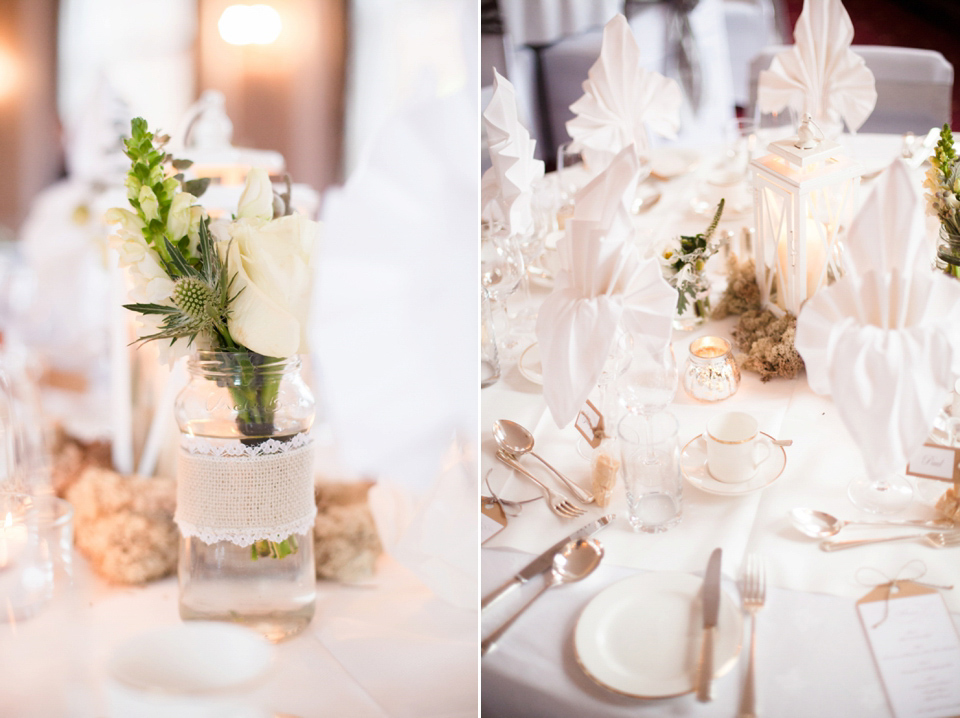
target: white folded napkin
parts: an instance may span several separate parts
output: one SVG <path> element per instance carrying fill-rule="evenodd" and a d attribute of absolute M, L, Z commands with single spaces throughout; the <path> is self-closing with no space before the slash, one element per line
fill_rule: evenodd
<path fill-rule="evenodd" d="M 639 170 L 638 160 L 631 145 L 616 156 L 610 166 L 577 194 L 573 218 L 566 223 L 566 234 L 558 243 L 561 268 L 552 291 L 540 308 L 536 329 L 543 371 L 544 398 L 557 425 L 563 427 L 574 418 L 597 383 L 610 350 L 619 323 L 638 340 L 653 348 L 665 346 L 669 340 L 677 293 L 663 279 L 656 260 L 643 258 L 633 241 L 635 232 L 630 218 L 629 205 L 635 193 Z"/>
<path fill-rule="evenodd" d="M 484 125 L 487 131 L 492 166 L 482 177 L 482 215 L 484 219 L 501 222 L 514 234 L 525 234 L 533 230 L 533 216 L 531 205 L 533 183 L 544 177 L 544 163 L 534 158 L 535 142 L 528 131 L 519 121 L 517 113 L 516 94 L 512 84 L 495 71 L 493 96 L 483 115 Z"/>
<path fill-rule="evenodd" d="M 675 138 L 680 125 L 681 89 L 675 81 L 641 66 L 640 50 L 625 17 L 618 13 L 604 28 L 600 57 L 588 72 L 588 79 L 583 83 L 584 95 L 569 107 L 577 116 L 566 123 L 567 131 L 573 139 L 573 148 L 581 150 L 586 164 L 594 175 L 606 168 L 617 154 L 627 146 L 633 145 L 637 153 L 644 154 L 648 146 L 648 128 L 667 138 Z"/>
<path fill-rule="evenodd" d="M 910 456 L 924 441 L 960 367 L 960 336 L 954 325 L 960 313 L 960 282 L 925 270 L 906 274 L 895 268 L 887 272 L 870 269 L 857 276 L 847 276 L 811 297 L 802 307 L 797 322 L 796 347 L 805 361 L 809 386 L 815 393 L 832 395 L 841 418 L 863 454 L 870 477 L 904 468 Z"/>
<path fill-rule="evenodd" d="M 934 249 L 927 244 L 926 224 L 923 200 L 907 165 L 902 159 L 896 158 L 877 180 L 873 189 L 852 222 L 845 243 L 844 263 L 846 272 L 858 275 L 870 269 L 885 272 L 898 269 L 903 273 L 910 273 L 922 267 L 929 267 Z"/>
<path fill-rule="evenodd" d="M 793 46 L 775 57 L 768 70 L 759 72 L 758 100 L 761 111 L 765 113 L 779 112 L 788 105 L 798 113 L 808 113 L 828 137 L 835 138 L 841 132 L 844 120 L 851 133 L 859 129 L 875 108 L 877 96 L 873 74 L 866 66 L 864 60 L 850 49 L 854 34 L 852 22 L 840 0 L 806 0 L 795 28 Z"/>

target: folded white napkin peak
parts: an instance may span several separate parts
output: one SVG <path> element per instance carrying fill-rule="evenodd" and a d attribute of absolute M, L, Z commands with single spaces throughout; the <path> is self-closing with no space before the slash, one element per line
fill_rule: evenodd
<path fill-rule="evenodd" d="M 758 101 L 761 112 L 774 114 L 789 106 L 798 113 L 808 113 L 828 136 L 839 135 L 844 121 L 852 133 L 860 128 L 875 108 L 877 96 L 873 74 L 867 67 L 864 60 L 851 49 L 854 34 L 853 25 L 848 14 L 840 0 L 806 0 L 794 31 L 794 45 L 774 58 L 769 69 L 760 72 L 758 83 Z"/>
<path fill-rule="evenodd" d="M 649 129 L 667 138 L 675 138 L 680 125 L 681 90 L 676 81 L 642 67 L 640 49 L 624 16 L 619 13 L 609 21 L 604 29 L 600 56 L 588 72 L 588 78 L 583 84 L 584 95 L 569 107 L 577 116 L 567 122 L 566 127 L 573 141 L 573 149 L 580 149 L 589 170 L 596 173 L 605 169 L 619 152 L 631 144 L 639 155 L 647 151 Z"/>
<path fill-rule="evenodd" d="M 533 183 L 544 176 L 544 163 L 534 158 L 536 142 L 531 137 L 529 132 L 520 122 L 518 117 L 515 90 L 512 84 L 495 70 L 493 97 L 482 115 L 488 138 L 491 166 L 483 176 L 481 184 L 482 215 L 484 219 L 501 222 L 511 233 L 524 234 L 533 231 L 533 216 L 531 205 Z"/>

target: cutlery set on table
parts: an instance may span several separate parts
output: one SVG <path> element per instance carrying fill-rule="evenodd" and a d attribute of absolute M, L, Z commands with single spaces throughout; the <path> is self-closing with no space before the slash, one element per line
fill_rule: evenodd
<path fill-rule="evenodd" d="M 574 650 L 579 668 L 598 686 L 621 695 L 646 699 L 674 697 L 694 693 L 701 702 L 711 701 L 713 682 L 735 667 L 742 643 L 743 617 L 737 603 L 721 586 L 722 549 L 716 548 L 711 554 L 703 579 L 687 574 L 654 572 L 635 575 L 615 582 L 590 599 L 578 617 L 573 637 Z M 519 586 L 543 575 L 543 584 L 525 604 L 486 637 L 481 644 L 481 656 L 488 654 L 517 620 L 547 589 L 585 579 L 599 567 L 605 550 L 594 536 L 616 518 L 612 514 L 591 522 L 550 547 L 481 601 L 483 611 Z M 739 712 L 741 718 L 756 715 L 754 675 L 756 615 L 765 603 L 766 583 L 762 561 L 754 555 L 747 558 L 740 588 L 742 610 L 751 616 L 751 647 Z M 664 642 L 657 637 L 668 634 L 682 639 Z M 642 645 L 656 646 L 656 651 L 636 650 Z"/>
<path fill-rule="evenodd" d="M 561 518 L 574 518 L 585 514 L 584 509 L 576 505 L 568 496 L 546 485 L 522 465 L 519 460 L 522 455 L 529 454 L 537 459 L 553 473 L 581 504 L 591 504 L 594 500 L 593 495 L 565 476 L 544 459 L 534 452 L 534 437 L 526 428 L 512 421 L 502 419 L 494 422 L 493 435 L 498 446 L 497 457 L 500 461 L 532 482 L 541 490 L 549 508 Z"/>
<path fill-rule="evenodd" d="M 812 538 L 824 539 L 819 545 L 823 551 L 830 552 L 872 544 L 915 539 L 922 539 L 926 545 L 935 548 L 947 548 L 960 545 L 960 526 L 949 519 L 919 520 L 892 520 L 878 521 L 842 520 L 825 512 L 804 508 L 792 509 L 790 517 L 793 526 L 803 534 Z M 924 532 L 900 533 L 890 536 L 874 536 L 862 538 L 839 540 L 829 540 L 847 526 L 858 526 L 871 529 L 884 528 L 900 529 L 909 528 L 928 529 Z"/>

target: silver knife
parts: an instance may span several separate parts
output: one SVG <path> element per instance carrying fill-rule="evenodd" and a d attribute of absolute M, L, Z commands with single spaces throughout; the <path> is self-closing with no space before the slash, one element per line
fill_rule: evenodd
<path fill-rule="evenodd" d="M 713 662 L 714 652 L 714 635 L 719 613 L 721 582 L 721 564 L 722 552 L 721 548 L 716 548 L 710 556 L 704 578 L 702 590 L 703 632 L 701 647 L 697 668 L 696 683 L 697 699 L 702 702 L 710 701 L 714 668 Z"/>
<path fill-rule="evenodd" d="M 549 568 L 552 564 L 555 554 L 571 541 L 592 536 L 611 522 L 616 518 L 615 514 L 610 514 L 594 521 L 560 540 L 532 561 L 514 576 L 493 592 L 483 598 L 480 609 L 484 609 L 515 586 L 522 584 Z"/>

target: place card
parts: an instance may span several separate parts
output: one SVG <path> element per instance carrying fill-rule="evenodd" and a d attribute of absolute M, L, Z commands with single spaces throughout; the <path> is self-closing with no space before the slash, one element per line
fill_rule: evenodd
<path fill-rule="evenodd" d="M 906 473 L 917 477 L 947 481 L 960 482 L 960 449 L 948 447 L 933 443 L 925 443 L 910 459 Z"/>
<path fill-rule="evenodd" d="M 960 714 L 960 639 L 941 595 L 935 590 L 910 581 L 904 580 L 878 586 L 856 604 L 891 707 L 896 718 L 919 716 L 926 718 L 953 718 Z"/>
<path fill-rule="evenodd" d="M 482 544 L 494 535 L 504 529 L 507 524 L 507 518 L 501 505 L 495 501 L 485 497 L 481 497 L 480 543 Z"/>
<path fill-rule="evenodd" d="M 578 431 L 594 450 L 598 447 L 604 437 L 604 419 L 602 414 L 592 402 L 587 400 L 585 407 L 581 410 L 576 419 L 575 426 Z"/>

